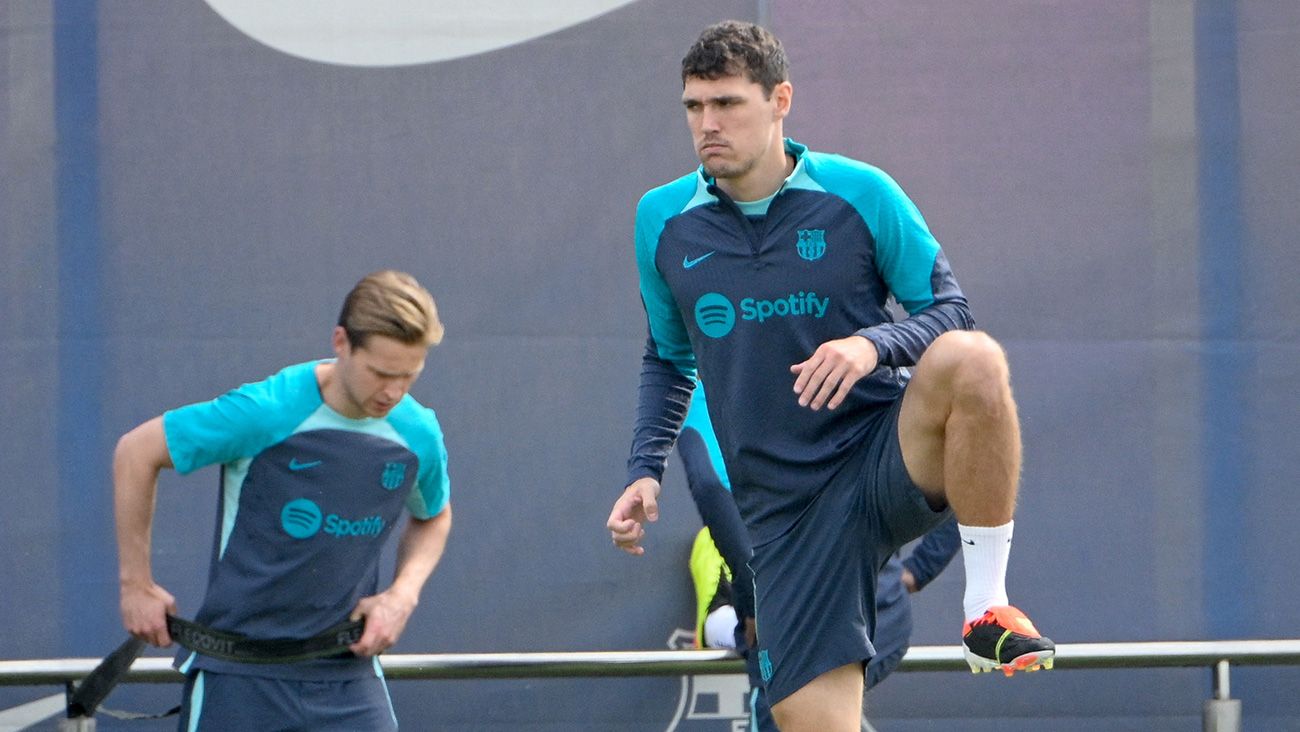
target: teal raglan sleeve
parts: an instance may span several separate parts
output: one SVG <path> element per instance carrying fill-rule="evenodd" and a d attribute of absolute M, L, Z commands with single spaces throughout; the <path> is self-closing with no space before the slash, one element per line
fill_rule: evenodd
<path fill-rule="evenodd" d="M 647 318 L 650 344 L 654 355 L 688 377 L 694 377 L 695 360 L 686 329 L 675 300 L 656 263 L 658 245 L 668 220 L 679 212 L 694 188 L 689 179 L 683 179 L 663 188 L 649 192 L 642 199 L 637 208 L 635 230 L 635 246 L 640 292 Z"/>
<path fill-rule="evenodd" d="M 414 405 L 412 412 L 417 423 L 408 428 L 399 429 L 410 448 L 419 458 L 419 468 L 416 485 L 407 498 L 406 507 L 413 517 L 423 520 L 437 516 L 448 506 L 450 497 L 450 483 L 446 448 L 442 430 L 433 410 L 422 406 Z"/>
<path fill-rule="evenodd" d="M 319 395 L 315 387 L 314 362 L 289 367 L 262 381 L 243 385 L 212 400 L 188 405 L 163 413 L 163 425 L 168 451 L 175 469 L 183 475 L 209 465 L 227 463 L 240 458 L 251 457 L 292 434 L 294 428 L 314 411 L 313 400 L 319 404 Z"/>
<path fill-rule="evenodd" d="M 876 268 L 893 296 L 909 315 L 904 321 L 871 325 L 856 332 L 876 344 L 881 365 L 900 367 L 913 366 L 932 341 L 947 330 L 972 329 L 974 325 L 966 300 L 937 241 L 930 231 L 918 209 L 897 183 L 884 171 L 864 163 L 833 155 L 817 155 L 814 176 L 833 192 L 849 201 L 866 223 L 874 241 Z"/>
<path fill-rule="evenodd" d="M 656 263 L 657 250 L 667 224 L 692 199 L 695 189 L 694 176 L 688 176 L 646 194 L 638 205 L 635 229 L 636 258 L 642 299 L 647 318 L 648 332 L 645 351 L 643 355 L 637 406 L 627 477 L 628 484 L 642 477 L 661 478 L 665 463 L 685 419 L 694 385 L 695 357 L 676 302 Z"/>

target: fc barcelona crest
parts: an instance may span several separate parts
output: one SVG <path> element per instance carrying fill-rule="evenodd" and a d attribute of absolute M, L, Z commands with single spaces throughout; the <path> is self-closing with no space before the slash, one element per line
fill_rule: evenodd
<path fill-rule="evenodd" d="M 381 483 L 384 488 L 391 491 L 401 487 L 405 481 L 406 469 L 406 464 L 399 462 L 391 462 L 386 463 L 381 477 Z"/>
<path fill-rule="evenodd" d="M 797 250 L 800 256 L 807 261 L 814 261 L 819 259 L 825 254 L 826 244 L 824 236 L 824 230 L 798 230 Z"/>

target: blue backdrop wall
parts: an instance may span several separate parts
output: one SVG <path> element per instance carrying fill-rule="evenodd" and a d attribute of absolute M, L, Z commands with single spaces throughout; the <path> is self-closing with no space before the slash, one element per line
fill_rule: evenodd
<path fill-rule="evenodd" d="M 634 2 L 496 3 L 497 21 L 476 24 L 432 3 L 430 25 L 392 31 L 392 43 L 294 45 L 259 32 L 253 3 L 11 0 L 0 6 L 0 456 L 8 507 L 0 516 L 0 659 L 103 655 L 119 641 L 108 463 L 115 438 L 138 421 L 324 354 L 342 293 L 364 273 L 384 266 L 411 270 L 434 291 L 448 328 L 414 394 L 437 410 L 448 437 L 457 527 L 398 652 L 662 649 L 693 614 L 686 560 L 698 522 L 675 463 L 665 483 L 664 512 L 641 559 L 612 551 L 603 522 L 622 479 L 644 327 L 631 252 L 631 216 L 640 193 L 695 166 L 678 101 L 680 57 L 702 26 L 727 16 L 764 22 L 782 36 L 792 60 L 796 103 L 786 131 L 806 144 L 879 164 L 910 192 L 946 249 L 980 324 L 1007 346 L 1024 426 L 1026 462 L 1009 589 L 1059 642 L 1297 637 L 1300 591 L 1283 564 L 1297 554 L 1300 316 L 1300 8 L 1294 2 L 1182 0 L 1112 3 L 805 0 L 801 2 L 642 0 Z M 880 729 L 1192 729 L 1210 684 L 1204 671 L 1065 671 L 1007 681 L 950 674 L 900 674 L 872 694 Z M 398 712 L 410 729 L 730 729 L 728 719 L 677 719 L 695 679 L 394 682 Z M 156 576 L 190 612 L 200 603 L 216 501 L 216 470 L 162 480 L 154 541 Z M 1300 729 L 1296 670 L 1240 670 L 1233 677 L 1252 729 Z M 916 644 L 956 643 L 962 582 L 959 564 L 917 598 Z M 483 42 L 478 47 L 393 60 L 376 54 L 422 35 Z M 168 706 L 177 688 L 124 687 L 118 705 Z M 336 32 L 311 15 L 283 20 L 301 36 Z M 0 709 L 34 697 L 34 690 L 0 689 Z"/>

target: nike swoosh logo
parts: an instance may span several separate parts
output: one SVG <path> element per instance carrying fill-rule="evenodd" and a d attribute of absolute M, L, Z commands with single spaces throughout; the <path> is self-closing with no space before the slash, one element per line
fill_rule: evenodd
<path fill-rule="evenodd" d="M 299 471 L 308 469 L 322 464 L 321 460 L 303 463 L 294 458 L 290 462 L 288 466 L 291 471 Z"/>
<path fill-rule="evenodd" d="M 688 257 L 684 257 L 683 266 L 686 270 L 694 267 L 713 255 L 716 251 L 711 251 L 706 254 L 694 259 Z"/>
<path fill-rule="evenodd" d="M 975 542 L 972 540 L 962 539 L 963 542 L 969 545 L 975 545 Z"/>

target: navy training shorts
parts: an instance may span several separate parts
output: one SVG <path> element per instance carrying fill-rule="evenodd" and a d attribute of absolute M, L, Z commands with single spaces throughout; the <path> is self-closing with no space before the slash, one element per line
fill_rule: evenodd
<path fill-rule="evenodd" d="M 770 704 L 774 705 L 822 674 L 849 663 L 864 663 L 876 653 L 869 639 L 874 632 L 877 572 L 897 549 L 949 518 L 952 509 L 933 510 L 906 471 L 899 442 L 897 426 L 902 398 L 871 416 L 857 457 L 814 499 L 786 533 L 754 549 L 750 564 L 755 576 L 758 663 Z"/>
<path fill-rule="evenodd" d="M 178 728 L 182 732 L 194 731 L 255 730 L 260 732 L 283 731 L 390 732 L 399 728 L 384 679 L 379 677 L 322 681 L 272 678 L 198 670 L 187 674 Z"/>

